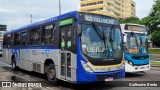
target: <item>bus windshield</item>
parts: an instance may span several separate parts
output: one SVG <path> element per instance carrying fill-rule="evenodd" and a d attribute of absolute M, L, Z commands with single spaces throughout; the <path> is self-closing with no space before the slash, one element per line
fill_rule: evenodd
<path fill-rule="evenodd" d="M 82 49 L 83 54 L 91 58 L 118 58 L 122 57 L 122 48 L 121 50 L 122 43 L 121 32 L 119 28 L 112 28 L 108 26 L 101 26 L 99 25 L 95 26 L 91 24 L 83 24 L 82 27 L 82 35 L 81 39 Z"/>
<path fill-rule="evenodd" d="M 147 53 L 147 43 L 148 39 L 147 41 L 147 35 L 146 34 L 136 33 L 131 34 L 133 33 L 127 33 L 127 45 L 128 43 L 127 47 L 128 45 L 126 52 L 131 53 Z"/>

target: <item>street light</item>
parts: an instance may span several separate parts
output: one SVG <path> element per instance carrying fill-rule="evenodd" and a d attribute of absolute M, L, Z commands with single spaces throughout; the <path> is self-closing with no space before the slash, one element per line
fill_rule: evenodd
<path fill-rule="evenodd" d="M 61 15 L 61 1 L 59 0 L 59 15 Z"/>

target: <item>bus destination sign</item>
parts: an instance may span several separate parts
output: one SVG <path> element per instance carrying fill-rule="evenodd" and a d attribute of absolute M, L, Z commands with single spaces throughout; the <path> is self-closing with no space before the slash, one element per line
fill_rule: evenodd
<path fill-rule="evenodd" d="M 146 28 L 142 26 L 130 25 L 126 25 L 125 28 L 125 30 L 134 31 L 146 32 Z"/>
<path fill-rule="evenodd" d="M 83 17 L 84 22 L 85 21 L 94 22 L 101 23 L 110 24 L 119 25 L 119 24 L 118 20 L 115 19 L 110 17 L 101 15 L 91 14 L 84 14 Z"/>

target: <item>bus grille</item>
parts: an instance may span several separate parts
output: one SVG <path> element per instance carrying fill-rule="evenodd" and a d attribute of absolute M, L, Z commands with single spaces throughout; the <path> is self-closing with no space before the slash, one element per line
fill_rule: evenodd
<path fill-rule="evenodd" d="M 140 60 L 144 60 L 149 58 L 149 55 L 144 55 L 142 56 L 132 56 L 133 59 Z"/>
<path fill-rule="evenodd" d="M 105 61 L 101 60 L 89 60 L 91 64 L 98 66 L 100 66 L 113 65 L 119 64 L 123 61 L 121 60 L 109 60 L 109 59 Z"/>
<path fill-rule="evenodd" d="M 98 75 L 96 76 L 98 81 L 103 81 L 107 78 L 109 77 L 113 77 L 113 79 L 117 79 L 119 74 L 121 73 L 118 73 L 120 72 L 109 75 L 108 74 L 102 75 Z"/>

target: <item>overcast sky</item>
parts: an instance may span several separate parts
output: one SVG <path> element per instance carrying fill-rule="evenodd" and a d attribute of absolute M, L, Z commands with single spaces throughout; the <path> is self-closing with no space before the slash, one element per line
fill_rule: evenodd
<path fill-rule="evenodd" d="M 48 18 L 53 17 L 59 14 L 58 9 L 58 4 L 59 0 L 0 0 L 0 24 L 5 24 L 8 26 L 8 30 L 15 29 L 22 26 L 29 24 L 30 24 L 30 16 L 32 13 L 33 18 L 33 22 L 35 22 L 43 20 Z M 136 3 L 136 13 L 138 17 L 142 18 L 148 15 L 148 14 L 151 9 L 154 2 L 154 0 L 134 0 Z M 65 13 L 70 11 L 79 10 L 80 5 L 79 4 L 80 0 L 61 0 L 62 6 L 62 13 Z"/>

